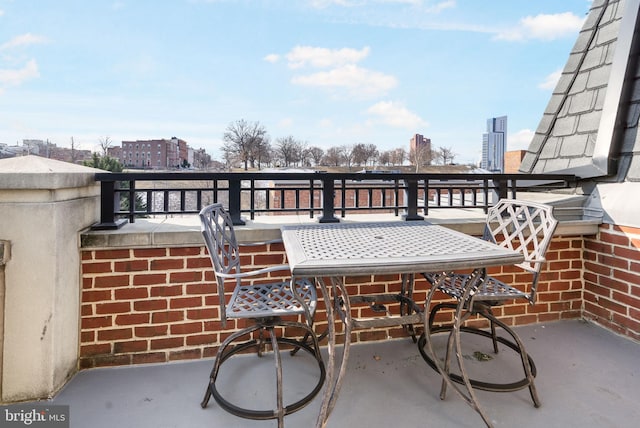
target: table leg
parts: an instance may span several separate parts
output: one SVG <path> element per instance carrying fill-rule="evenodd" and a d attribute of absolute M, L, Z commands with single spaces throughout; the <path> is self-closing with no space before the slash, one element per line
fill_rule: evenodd
<path fill-rule="evenodd" d="M 329 292 L 323 278 L 318 279 L 325 303 L 327 313 L 328 331 L 328 350 L 327 373 L 327 382 L 320 413 L 317 420 L 316 428 L 325 428 L 329 417 L 336 403 L 346 371 L 350 348 L 352 323 L 351 318 L 351 310 L 347 293 L 343 282 L 341 278 L 331 277 L 331 285 L 332 293 Z M 339 303 L 338 299 L 342 296 L 345 313 L 345 318 L 343 319 L 345 340 L 344 341 L 342 359 L 339 368 L 336 373 L 337 356 L 336 349 L 336 329 L 335 318 Z"/>
<path fill-rule="evenodd" d="M 325 428 L 329 413 L 329 404 L 331 400 L 332 393 L 335 380 L 335 355 L 336 335 L 334 311 L 332 300 L 325 282 L 324 278 L 317 278 L 317 282 L 320 288 L 326 308 L 327 326 L 327 337 L 328 341 L 327 345 L 328 353 L 328 357 L 326 365 L 326 385 L 320 410 L 316 424 L 316 428 Z"/>

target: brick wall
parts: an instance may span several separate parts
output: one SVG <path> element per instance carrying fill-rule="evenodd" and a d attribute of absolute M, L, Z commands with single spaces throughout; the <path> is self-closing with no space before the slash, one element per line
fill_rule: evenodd
<path fill-rule="evenodd" d="M 640 340 L 640 229 L 603 224 L 600 228 L 599 235 L 585 238 L 584 265 L 584 317 L 595 321 L 621 334 Z"/>
<path fill-rule="evenodd" d="M 223 330 L 219 317 L 218 298 L 209 258 L 203 246 L 188 247 L 102 250 L 98 249 L 82 251 L 82 277 L 83 281 L 80 359 L 80 368 L 160 362 L 213 356 L 219 343 L 231 332 L 242 326 L 230 322 Z M 582 238 L 556 237 L 547 254 L 549 262 L 541 277 L 537 304 L 533 306 L 526 303 L 514 302 L 503 307 L 498 312 L 508 324 L 515 325 L 580 317 L 582 301 Z M 347 279 L 349 294 L 398 292 L 400 286 L 399 275 L 376 275 Z M 283 244 L 270 244 L 244 248 L 243 267 L 254 268 L 286 262 Z M 353 341 L 381 340 L 406 335 L 400 327 L 368 331 L 353 332 Z M 523 286 L 528 277 L 508 267 L 491 272 L 504 280 Z M 419 302 L 426 300 L 426 285 L 424 279 L 417 279 L 415 300 Z M 320 333 L 326 326 L 326 315 L 321 302 L 316 318 L 316 328 Z M 369 309 L 355 307 L 353 315 L 364 315 Z"/>

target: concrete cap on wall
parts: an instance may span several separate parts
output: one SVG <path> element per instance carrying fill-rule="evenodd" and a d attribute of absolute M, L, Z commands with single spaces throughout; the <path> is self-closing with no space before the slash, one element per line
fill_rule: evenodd
<path fill-rule="evenodd" d="M 5 190 L 32 189 L 52 189 L 73 188 L 89 186 L 96 184 L 94 176 L 98 171 L 103 173 L 106 171 L 32 155 L 18 157 L 0 159 L 0 189 Z"/>

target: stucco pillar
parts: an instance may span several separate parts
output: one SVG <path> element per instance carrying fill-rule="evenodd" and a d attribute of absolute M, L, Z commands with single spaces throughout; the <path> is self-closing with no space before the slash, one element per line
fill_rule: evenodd
<path fill-rule="evenodd" d="M 99 220 L 99 186 L 94 180 L 95 169 L 34 156 L 0 159 L 0 241 L 9 242 L 11 255 L 4 265 L 4 296 L 1 371 L 1 401 L 5 403 L 49 397 L 58 390 L 77 369 L 79 335 L 80 287 L 79 232 Z"/>

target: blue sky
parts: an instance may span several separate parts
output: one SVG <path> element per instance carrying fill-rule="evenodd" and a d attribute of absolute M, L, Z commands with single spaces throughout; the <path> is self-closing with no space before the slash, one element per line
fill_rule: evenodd
<path fill-rule="evenodd" d="M 527 148 L 590 7 L 590 0 L 69 0 L 0 0 L 0 142 L 11 144 L 27 139 L 48 139 L 60 146 L 70 147 L 71 136 L 83 148 L 96 149 L 100 138 L 107 136 L 117 145 L 123 140 L 179 137 L 219 158 L 223 134 L 229 124 L 240 119 L 262 123 L 273 141 L 290 135 L 312 146 L 327 147 L 365 143 L 375 143 L 381 151 L 405 146 L 415 132 L 432 139 L 432 146 L 453 148 L 458 162 L 478 162 L 487 117 L 508 115 L 508 150 Z"/>

